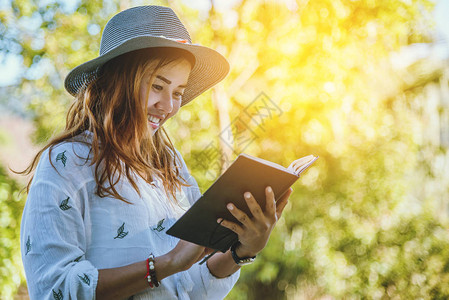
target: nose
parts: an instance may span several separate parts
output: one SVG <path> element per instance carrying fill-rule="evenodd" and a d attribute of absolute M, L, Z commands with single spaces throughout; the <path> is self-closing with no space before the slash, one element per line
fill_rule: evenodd
<path fill-rule="evenodd" d="M 157 103 L 155 104 L 156 108 L 162 111 L 167 114 L 172 112 L 173 108 L 173 101 L 172 96 L 168 93 L 163 93 L 159 98 Z"/>

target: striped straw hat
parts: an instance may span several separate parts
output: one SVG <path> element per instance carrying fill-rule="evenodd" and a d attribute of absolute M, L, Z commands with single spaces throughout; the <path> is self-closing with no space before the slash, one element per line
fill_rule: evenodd
<path fill-rule="evenodd" d="M 190 34 L 171 8 L 159 6 L 139 6 L 122 11 L 109 20 L 102 34 L 99 56 L 76 67 L 65 77 L 65 89 L 74 96 L 86 85 L 96 78 L 103 64 L 120 55 L 133 51 L 146 48 L 166 47 L 183 49 L 191 53 L 195 59 L 195 64 L 191 71 L 187 86 L 183 95 L 182 105 L 184 105 L 223 79 L 229 71 L 229 64 L 225 58 L 215 50 L 196 44 L 192 44 Z"/>

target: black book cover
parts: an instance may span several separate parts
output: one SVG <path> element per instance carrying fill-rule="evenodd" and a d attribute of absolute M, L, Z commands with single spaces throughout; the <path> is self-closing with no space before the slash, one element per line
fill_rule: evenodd
<path fill-rule="evenodd" d="M 217 223 L 217 218 L 222 218 L 239 223 L 226 208 L 227 203 L 232 202 L 238 208 L 243 211 L 251 217 L 252 216 L 242 195 L 247 191 L 251 192 L 263 209 L 265 206 L 265 187 L 269 185 L 273 190 L 277 201 L 299 177 L 299 174 L 314 162 L 316 157 L 303 166 L 299 172 L 295 172 L 284 167 L 268 161 L 259 158 L 255 158 L 245 154 L 240 154 L 237 158 L 231 165 L 192 206 L 167 232 L 168 234 L 193 243 L 224 252 L 228 250 L 232 244 L 238 240 L 237 234 Z"/>

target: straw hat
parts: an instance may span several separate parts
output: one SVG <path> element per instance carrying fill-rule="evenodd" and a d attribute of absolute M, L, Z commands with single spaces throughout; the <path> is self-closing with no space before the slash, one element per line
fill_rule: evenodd
<path fill-rule="evenodd" d="M 83 86 L 95 79 L 103 65 L 111 59 L 123 54 L 133 51 L 146 48 L 166 47 L 183 49 L 191 53 L 195 58 L 195 64 L 191 71 L 187 86 L 183 95 L 182 105 L 184 105 L 223 79 L 229 71 L 229 64 L 225 58 L 215 50 L 196 44 L 192 44 L 190 34 L 171 8 L 159 6 L 139 6 L 122 11 L 109 20 L 102 34 L 99 56 L 76 67 L 65 77 L 65 87 L 68 92 L 75 96 Z"/>

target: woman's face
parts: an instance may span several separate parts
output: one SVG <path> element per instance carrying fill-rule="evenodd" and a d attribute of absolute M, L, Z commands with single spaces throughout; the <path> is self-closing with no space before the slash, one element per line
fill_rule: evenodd
<path fill-rule="evenodd" d="M 160 68 L 157 72 L 151 87 L 146 84 L 143 84 L 140 89 L 140 94 L 142 99 L 147 98 L 147 119 L 154 134 L 164 122 L 177 113 L 182 103 L 182 96 L 186 87 L 191 68 L 190 63 L 184 59 L 179 59 Z M 146 96 L 148 91 L 148 97 Z"/>

